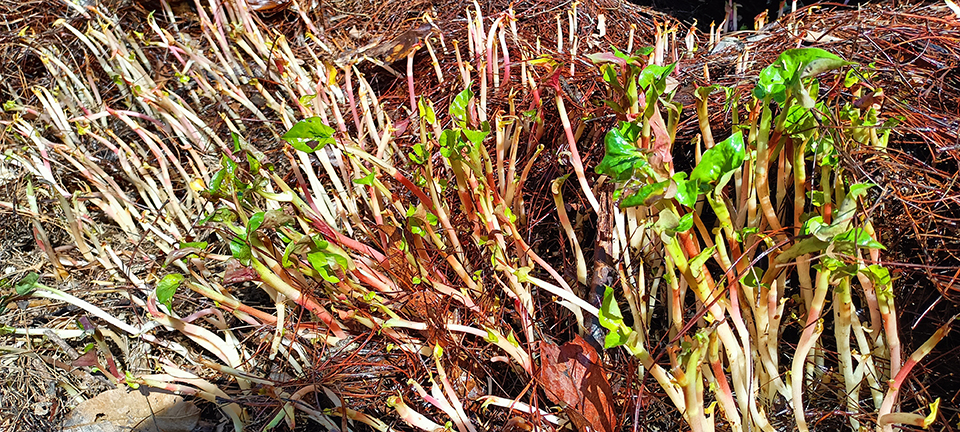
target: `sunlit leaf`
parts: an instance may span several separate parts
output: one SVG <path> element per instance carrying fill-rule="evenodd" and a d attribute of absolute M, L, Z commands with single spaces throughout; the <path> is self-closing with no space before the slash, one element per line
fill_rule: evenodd
<path fill-rule="evenodd" d="M 691 181 L 698 181 L 701 186 L 701 192 L 705 186 L 709 190 L 709 185 L 714 183 L 718 187 L 722 187 L 728 182 L 734 171 L 740 168 L 744 161 L 746 153 L 744 140 L 741 132 L 737 132 L 726 139 L 705 151 L 699 164 L 695 167 L 690 176 Z"/>
<path fill-rule="evenodd" d="M 460 139 L 460 129 L 448 130 L 443 130 L 438 141 L 441 147 L 441 154 L 448 159 L 454 159 L 459 157 L 458 146 Z"/>
<path fill-rule="evenodd" d="M 786 94 L 788 90 L 797 96 L 803 108 L 814 108 L 814 99 L 803 85 L 802 79 L 815 76 L 828 71 L 833 70 L 852 63 L 848 62 L 833 54 L 820 48 L 801 48 L 787 50 L 780 54 L 774 62 L 762 70 L 757 85 L 754 90 L 754 95 L 761 100 L 770 98 L 782 104 L 786 99 Z"/>
<path fill-rule="evenodd" d="M 209 242 L 198 241 L 200 242 L 179 242 L 178 248 L 182 249 L 187 248 L 194 248 L 202 250 L 207 248 Z"/>
<path fill-rule="evenodd" d="M 482 130 L 477 130 L 463 129 L 462 132 L 467 139 L 468 140 L 475 145 L 480 145 L 488 134 L 489 134 L 489 130 L 484 131 Z"/>
<path fill-rule="evenodd" d="M 712 246 L 703 250 L 689 261 L 689 267 L 694 276 L 699 278 L 704 273 L 704 266 L 707 261 L 712 258 L 716 251 L 716 246 Z"/>
<path fill-rule="evenodd" d="M 375 171 L 370 171 L 366 176 L 359 178 L 351 180 L 356 184 L 372 186 L 375 178 Z"/>
<path fill-rule="evenodd" d="M 724 87 L 714 84 L 712 85 L 702 87 L 698 87 L 695 92 L 695 95 L 697 99 L 702 101 L 706 101 L 709 95 L 720 89 Z"/>
<path fill-rule="evenodd" d="M 676 185 L 676 191 L 674 197 L 679 203 L 691 209 L 696 203 L 700 192 L 700 185 L 698 180 L 686 180 L 686 173 L 680 172 L 674 175 L 672 179 Z"/>
<path fill-rule="evenodd" d="M 640 66 L 646 63 L 642 57 L 649 55 L 654 51 L 654 47 L 647 46 L 639 48 L 631 54 L 623 53 L 614 46 L 610 46 L 615 56 L 621 58 L 627 63 L 633 64 Z"/>
<path fill-rule="evenodd" d="M 623 93 L 623 87 L 619 80 L 617 72 L 613 65 L 607 64 L 601 65 L 602 76 L 605 82 L 606 82 L 611 86 L 615 93 Z"/>
<path fill-rule="evenodd" d="M 436 116 L 431 103 L 421 96 L 418 102 L 418 106 L 419 116 L 424 119 L 427 123 L 431 123 L 431 124 L 436 122 Z"/>
<path fill-rule="evenodd" d="M 599 324 L 609 331 L 605 339 L 604 348 L 607 349 L 622 345 L 626 343 L 629 335 L 624 332 L 623 317 L 614 295 L 614 290 L 611 286 L 606 286 L 599 314 Z"/>
<path fill-rule="evenodd" d="M 774 64 L 766 67 L 760 72 L 757 84 L 754 88 L 753 93 L 756 98 L 762 100 L 766 100 L 770 99 L 782 104 L 786 99 L 787 80 L 784 78 L 782 68 L 776 67 L 774 62 Z"/>
<path fill-rule="evenodd" d="M 684 232 L 692 228 L 693 224 L 693 213 L 688 213 L 681 217 L 676 214 L 672 209 L 664 209 L 660 211 L 658 219 L 654 226 L 655 230 L 669 237 L 673 237 L 679 232 Z"/>
<path fill-rule="evenodd" d="M 332 273 L 331 265 L 335 264 L 325 252 L 321 251 L 315 251 L 307 254 L 308 261 L 313 269 L 317 271 L 324 280 L 331 283 L 337 283 L 341 280 Z"/>
<path fill-rule="evenodd" d="M 878 249 L 885 250 L 886 248 L 872 237 L 864 228 L 854 228 L 834 237 L 834 241 L 846 243 L 859 248 Z"/>
<path fill-rule="evenodd" d="M 693 212 L 689 212 L 680 217 L 678 225 L 674 228 L 675 232 L 685 232 L 689 230 L 693 227 L 694 222 L 693 217 L 694 216 Z"/>
<path fill-rule="evenodd" d="M 301 105 L 306 105 L 316 98 L 316 94 L 306 94 L 308 95 L 304 95 L 299 98 L 299 101 Z"/>
<path fill-rule="evenodd" d="M 467 116 L 469 104 L 474 95 L 471 89 L 472 82 L 466 85 L 466 89 L 459 93 L 454 99 L 449 108 L 449 113 L 452 119 L 461 127 L 465 127 L 469 117 Z"/>
<path fill-rule="evenodd" d="M 652 90 L 656 91 L 657 96 L 664 91 L 666 84 L 666 79 L 674 69 L 676 65 L 674 62 L 666 66 L 654 65 L 656 64 L 647 65 L 641 72 L 638 77 L 638 85 L 646 91 Z"/>
<path fill-rule="evenodd" d="M 290 130 L 281 137 L 296 149 L 304 152 L 311 153 L 323 148 L 327 145 L 335 142 L 334 136 L 335 130 L 329 126 L 323 123 L 322 119 L 318 117 L 310 117 L 297 122 Z"/>
<path fill-rule="evenodd" d="M 640 131 L 640 127 L 634 123 L 621 122 L 620 127 L 610 130 L 605 137 L 605 147 L 606 151 L 603 160 L 596 168 L 596 172 L 609 176 L 620 183 L 634 177 L 636 173 L 648 173 L 652 171 L 647 160 L 646 153 L 637 148 L 635 143 Z"/>
<path fill-rule="evenodd" d="M 588 54 L 587 56 L 594 64 L 603 65 L 601 69 L 605 69 L 610 66 L 603 63 L 611 63 L 619 65 L 621 67 L 625 67 L 627 62 L 626 60 L 626 56 L 619 56 L 612 52 L 599 52 L 601 53 Z M 614 71 L 613 77 L 615 81 L 616 75 Z M 607 79 L 606 71 L 603 78 Z"/>
<path fill-rule="evenodd" d="M 622 200 L 620 204 L 620 208 L 626 208 L 640 206 L 649 206 L 664 198 L 671 185 L 671 179 L 666 181 L 645 185 L 634 193 L 629 195 Z"/>
<path fill-rule="evenodd" d="M 251 215 L 247 224 L 246 229 L 247 237 L 249 238 L 251 234 L 257 231 L 264 222 L 265 214 L 264 212 L 257 212 Z"/>
<path fill-rule="evenodd" d="M 177 273 L 172 273 L 164 276 L 157 284 L 155 289 L 157 300 L 161 303 L 167 305 L 168 308 L 172 308 L 172 299 L 176 291 L 182 283 L 184 279 L 184 275 Z"/>

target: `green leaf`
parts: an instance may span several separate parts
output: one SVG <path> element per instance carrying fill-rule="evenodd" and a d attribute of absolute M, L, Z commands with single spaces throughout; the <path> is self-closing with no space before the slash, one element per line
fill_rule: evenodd
<path fill-rule="evenodd" d="M 491 132 L 488 130 L 477 130 L 463 129 L 462 132 L 465 137 L 472 143 L 475 145 L 481 145 L 486 136 Z"/>
<path fill-rule="evenodd" d="M 759 232 L 759 228 L 755 227 L 746 227 L 741 230 L 735 231 L 735 237 L 736 241 L 740 242 L 744 242 L 748 236 L 756 234 Z"/>
<path fill-rule="evenodd" d="M 370 171 L 366 176 L 351 180 L 356 184 L 372 186 L 375 178 L 375 171 Z"/>
<path fill-rule="evenodd" d="M 701 101 L 706 101 L 709 95 L 713 93 L 717 90 L 723 88 L 722 86 L 715 84 L 707 86 L 701 87 L 697 87 L 695 94 L 696 98 Z"/>
<path fill-rule="evenodd" d="M 802 79 L 815 76 L 828 71 L 853 63 L 845 61 L 841 58 L 825 50 L 818 48 L 800 48 L 783 51 L 773 63 L 762 70 L 757 85 L 754 90 L 754 95 L 760 99 L 771 98 L 781 104 L 785 102 L 788 89 L 798 97 L 803 107 L 808 108 L 814 108 L 814 101 L 802 83 Z"/>
<path fill-rule="evenodd" d="M 710 190 L 708 184 L 716 184 L 716 187 L 723 187 L 728 182 L 734 171 L 740 168 L 744 161 L 746 156 L 745 144 L 743 138 L 742 133 L 738 131 L 723 141 L 705 151 L 699 164 L 695 167 L 690 176 L 691 181 L 698 181 L 701 186 L 701 192 L 705 192 L 704 187 Z"/>
<path fill-rule="evenodd" d="M 236 178 L 237 164 L 225 154 L 221 156 L 221 169 L 214 174 L 209 187 L 206 192 L 215 196 L 228 196 L 232 194 L 234 190 L 234 182 Z"/>
<path fill-rule="evenodd" d="M 818 208 L 823 206 L 825 203 L 825 196 L 823 191 L 811 191 L 807 193 L 808 198 L 810 199 L 813 206 Z"/>
<path fill-rule="evenodd" d="M 125 383 L 131 388 L 135 390 L 139 388 L 140 385 L 138 381 L 129 370 L 125 370 L 124 375 Z"/>
<path fill-rule="evenodd" d="M 515 334 L 513 330 L 512 330 L 508 333 L 507 338 L 508 342 L 515 347 L 519 347 L 519 343 L 516 339 Z"/>
<path fill-rule="evenodd" d="M 678 224 L 674 230 L 679 233 L 688 231 L 692 228 L 694 223 L 693 218 L 693 212 L 689 212 L 683 215 L 685 216 L 680 217 Z"/>
<path fill-rule="evenodd" d="M 604 348 L 607 349 L 623 345 L 628 341 L 629 335 L 625 330 L 629 330 L 623 324 L 623 316 L 620 310 L 614 294 L 614 290 L 611 286 L 606 286 L 599 314 L 599 324 L 609 330 L 604 342 Z"/>
<path fill-rule="evenodd" d="M 460 129 L 455 129 L 451 130 L 443 130 L 438 141 L 441 147 L 441 154 L 448 159 L 456 160 L 461 158 L 459 151 L 460 134 Z"/>
<path fill-rule="evenodd" d="M 26 295 L 34 290 L 39 280 L 39 276 L 36 272 L 31 272 L 23 277 L 15 286 L 15 290 L 18 295 Z"/>
<path fill-rule="evenodd" d="M 238 152 L 242 149 L 241 136 L 233 132 L 231 132 L 231 137 L 234 147 L 234 152 Z"/>
<path fill-rule="evenodd" d="M 762 100 L 774 100 L 782 105 L 786 100 L 787 79 L 783 76 L 783 72 L 782 68 L 776 67 L 775 63 L 766 67 L 760 72 L 756 86 L 754 88 L 753 93 L 756 98 Z"/>
<path fill-rule="evenodd" d="M 619 81 L 617 72 L 615 68 L 609 64 L 605 64 L 601 66 L 602 77 L 606 83 L 607 82 L 612 88 L 616 94 L 623 92 L 623 86 Z"/>
<path fill-rule="evenodd" d="M 426 122 L 431 124 L 436 122 L 436 116 L 431 103 L 421 96 L 418 102 L 418 106 L 419 116 L 425 120 Z"/>
<path fill-rule="evenodd" d="M 803 137 L 811 137 L 818 132 L 817 126 L 819 125 L 814 117 L 813 112 L 828 112 L 828 107 L 820 101 L 812 110 L 804 107 L 798 104 L 791 105 L 784 121 L 784 130 L 792 134 L 799 134 Z M 811 87 L 811 93 L 816 93 L 819 91 Z M 819 87 L 818 83 L 813 85 Z"/>
<path fill-rule="evenodd" d="M 674 175 L 672 179 L 676 185 L 676 190 L 674 198 L 681 204 L 689 208 L 693 208 L 697 200 L 700 193 L 699 189 L 700 187 L 699 181 L 695 180 L 686 180 L 686 173 L 680 172 Z"/>
<path fill-rule="evenodd" d="M 844 77 L 843 84 L 844 88 L 849 88 L 856 84 L 858 84 L 861 80 L 857 68 L 852 68 L 848 70 Z"/>
<path fill-rule="evenodd" d="M 823 217 L 818 215 L 809 218 L 804 221 L 800 231 L 801 235 L 814 235 L 827 225 L 823 223 Z"/>
<path fill-rule="evenodd" d="M 307 259 L 313 269 L 317 271 L 324 280 L 331 283 L 337 283 L 341 280 L 333 274 L 331 267 L 334 264 L 328 255 L 322 251 L 315 251 L 307 254 Z"/>
<path fill-rule="evenodd" d="M 671 185 L 671 179 L 666 181 L 650 184 L 644 186 L 634 193 L 629 195 L 620 202 L 620 208 L 626 208 L 640 206 L 650 206 L 654 204 L 665 197 Z"/>
<path fill-rule="evenodd" d="M 666 86 L 666 79 L 675 67 L 677 65 L 673 63 L 666 66 L 654 65 L 656 64 L 647 65 L 641 72 L 638 77 L 638 85 L 646 91 L 654 90 L 656 93 L 655 97 L 658 97 L 664 90 Z"/>
<path fill-rule="evenodd" d="M 327 145 L 335 142 L 334 136 L 335 130 L 323 123 L 322 119 L 318 117 L 312 117 L 301 120 L 297 123 L 286 133 L 281 138 L 286 141 L 296 149 L 304 152 L 311 153 L 323 148 Z M 311 144 L 316 142 L 316 147 Z"/>
<path fill-rule="evenodd" d="M 417 225 L 413 224 L 411 224 L 410 229 L 411 233 L 421 236 L 421 237 L 426 235 L 426 233 L 423 228 Z"/>
<path fill-rule="evenodd" d="M 207 248 L 209 242 L 180 242 L 178 245 L 178 249 L 192 248 L 196 248 L 202 250 Z"/>
<path fill-rule="evenodd" d="M 781 56 L 785 56 L 792 57 L 794 62 L 801 65 L 800 72 L 800 78 L 805 78 L 814 76 L 848 65 L 855 64 L 844 60 L 838 56 L 820 48 L 800 48 L 785 51 Z"/>
<path fill-rule="evenodd" d="M 626 63 L 641 66 L 645 63 L 643 57 L 648 55 L 654 51 L 654 48 L 649 46 L 639 48 L 629 55 L 622 52 L 614 46 L 611 45 L 614 55 L 624 60 Z"/>
<path fill-rule="evenodd" d="M 888 286 L 892 281 L 889 270 L 881 265 L 873 264 L 866 267 L 866 274 L 876 286 Z"/>
<path fill-rule="evenodd" d="M 419 164 L 423 164 L 427 159 L 427 153 L 425 148 L 422 143 L 417 143 L 411 146 L 412 152 L 410 156 L 412 160 Z"/>
<path fill-rule="evenodd" d="M 604 99 L 603 103 L 616 113 L 626 113 L 626 109 L 625 109 L 618 103 L 614 101 Z"/>
<path fill-rule="evenodd" d="M 265 212 L 260 211 L 255 213 L 250 217 L 246 227 L 246 233 L 248 239 L 251 234 L 257 231 L 263 223 L 265 216 Z"/>
<path fill-rule="evenodd" d="M 471 89 L 472 82 L 467 84 L 466 89 L 459 93 L 454 99 L 449 108 L 449 114 L 461 128 L 466 126 L 468 119 L 467 115 L 468 113 L 468 106 L 470 101 L 474 95 Z"/>
<path fill-rule="evenodd" d="M 679 217 L 672 209 L 664 209 L 660 211 L 658 219 L 653 228 L 658 232 L 669 237 L 673 237 L 677 233 L 686 231 L 692 228 L 693 224 L 693 213 L 686 213 L 683 217 Z"/>
<path fill-rule="evenodd" d="M 760 282 L 764 273 L 762 269 L 755 267 L 750 267 L 747 271 L 745 275 L 740 279 L 741 284 L 750 287 L 757 288 L 760 284 Z"/>
<path fill-rule="evenodd" d="M 161 303 L 167 305 L 167 307 L 172 309 L 172 299 L 176 291 L 182 283 L 184 279 L 184 275 L 177 273 L 172 273 L 164 276 L 157 284 L 155 289 L 157 300 Z"/>
<path fill-rule="evenodd" d="M 248 265 L 252 255 L 251 248 L 244 238 L 237 236 L 232 238 L 229 244 L 230 251 L 233 257 L 241 261 L 244 265 Z"/>
<path fill-rule="evenodd" d="M 869 183 L 863 183 L 861 184 L 855 184 L 850 187 L 847 194 L 844 198 L 839 207 L 834 215 L 834 220 L 830 227 L 829 234 L 831 236 L 837 235 L 848 230 L 851 221 L 856 213 L 858 204 L 858 198 L 866 194 L 867 190 L 876 185 Z"/>
<path fill-rule="evenodd" d="M 638 173 L 649 175 L 653 172 L 647 160 L 647 154 L 635 146 L 635 142 L 641 131 L 639 124 L 622 122 L 619 127 L 611 130 L 605 135 L 605 155 L 601 162 L 595 169 L 597 173 L 606 175 L 618 182 L 622 182 L 631 179 Z"/>
<path fill-rule="evenodd" d="M 529 274 L 532 269 L 531 267 L 525 267 L 519 267 L 514 271 L 514 275 L 515 275 L 520 283 L 525 283 L 529 282 Z"/>
<path fill-rule="evenodd" d="M 818 271 L 828 270 L 833 273 L 833 277 L 844 277 L 856 275 L 860 270 L 860 266 L 856 261 L 849 263 L 849 264 L 839 259 L 828 256 L 822 256 L 820 260 L 819 264 L 812 266 Z"/>
<path fill-rule="evenodd" d="M 858 248 L 877 249 L 885 250 L 886 248 L 872 237 L 864 228 L 854 228 L 836 236 L 833 240 L 837 242 L 842 242 Z"/>
<path fill-rule="evenodd" d="M 822 240 L 821 240 L 816 237 L 808 237 L 796 243 L 777 257 L 775 262 L 782 263 L 786 263 L 802 255 L 823 251 L 830 243 Z"/>
<path fill-rule="evenodd" d="M 258 173 L 261 167 L 261 163 L 259 159 L 253 154 L 249 152 L 245 153 L 246 158 L 249 168 L 249 173 Z"/>
<path fill-rule="evenodd" d="M 316 98 L 317 94 L 306 94 L 308 95 L 304 95 L 299 98 L 299 101 L 301 105 L 306 105 Z"/>

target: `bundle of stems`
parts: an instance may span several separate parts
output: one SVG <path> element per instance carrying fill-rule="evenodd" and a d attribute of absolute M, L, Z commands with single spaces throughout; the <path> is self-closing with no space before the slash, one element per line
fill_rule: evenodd
<path fill-rule="evenodd" d="M 804 400 L 814 380 L 825 380 L 829 369 L 838 369 L 851 427 L 860 431 L 865 419 L 875 419 L 877 429 L 890 430 L 895 422 L 926 426 L 936 417 L 937 403 L 929 416 L 892 412 L 910 366 L 929 352 L 951 325 L 947 324 L 903 364 L 890 272 L 878 260 L 882 249 L 867 213 L 870 184 L 851 183 L 837 155 L 848 146 L 885 147 L 893 121 L 881 125 L 879 106 L 833 100 L 818 102 L 819 75 L 851 65 L 833 54 L 817 48 L 789 49 L 762 71 L 749 101 L 744 103 L 730 90 L 713 85 L 696 89 L 696 112 L 701 132 L 696 141 L 696 164 L 690 172 L 676 171 L 670 159 L 679 109 L 665 81 L 673 66 L 644 58 L 656 50 L 652 48 L 636 53 L 611 52 L 592 55 L 609 87 L 607 104 L 617 112 L 622 122 L 606 136 L 606 156 L 596 170 L 617 182 L 623 216 L 617 218 L 617 245 L 627 252 L 619 283 L 633 313 L 633 327 L 625 325 L 610 288 L 600 314 L 610 332 L 605 346 L 625 346 L 664 388 L 693 430 L 714 431 L 718 407 L 733 430 L 774 430 L 768 415 L 778 399 L 792 404 L 797 429 L 808 431 Z M 715 142 L 708 117 L 708 96 L 724 89 L 734 128 L 728 138 Z M 658 304 L 637 299 L 653 299 L 664 296 L 670 341 L 656 356 L 649 352 L 651 318 Z M 864 92 L 879 92 L 862 81 L 867 69 L 850 68 L 844 76 L 832 77 L 832 85 L 843 86 L 861 100 Z M 823 353 L 828 343 L 821 333 L 832 326 L 837 362 L 829 365 Z M 795 324 L 801 329 L 795 350 L 785 352 L 784 329 Z M 657 361 L 664 351 L 671 360 L 667 371 Z M 826 315 L 828 295 L 833 301 L 833 318 Z M 663 282 L 649 284 L 648 274 L 657 274 Z M 715 402 L 705 407 L 709 388 Z M 663 256 L 661 260 L 643 260 L 643 256 Z M 654 291 L 665 283 L 666 295 Z M 779 364 L 783 357 L 792 359 L 789 365 Z M 684 312 L 695 304 L 696 315 Z M 629 267 L 627 258 L 641 264 Z"/>

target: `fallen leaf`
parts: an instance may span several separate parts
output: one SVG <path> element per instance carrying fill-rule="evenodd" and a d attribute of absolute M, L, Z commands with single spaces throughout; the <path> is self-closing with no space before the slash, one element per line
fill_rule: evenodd
<path fill-rule="evenodd" d="M 239 260 L 231 259 L 226 262 L 226 268 L 224 272 L 223 283 L 224 285 L 228 285 L 241 283 L 254 280 L 258 277 L 256 271 L 251 268 L 242 265 Z"/>
<path fill-rule="evenodd" d="M 181 396 L 155 391 L 149 392 L 146 396 L 138 390 L 116 389 L 102 393 L 91 399 L 81 402 L 64 420 L 61 430 L 71 432 L 145 432 L 149 431 L 180 432 L 190 432 L 198 422 L 200 410 L 191 402 L 185 401 Z"/>
<path fill-rule="evenodd" d="M 83 367 L 96 366 L 98 361 L 97 350 L 95 349 L 91 349 L 82 355 L 72 362 L 72 367 Z"/>
<path fill-rule="evenodd" d="M 589 427 L 592 431 L 603 432 L 613 432 L 617 430 L 617 417 L 614 411 L 612 390 L 595 349 L 578 335 L 574 340 L 560 347 L 549 342 L 541 342 L 540 346 L 542 366 L 540 372 L 540 379 L 548 397 L 555 403 L 564 407 L 566 414 L 579 430 L 584 431 Z"/>

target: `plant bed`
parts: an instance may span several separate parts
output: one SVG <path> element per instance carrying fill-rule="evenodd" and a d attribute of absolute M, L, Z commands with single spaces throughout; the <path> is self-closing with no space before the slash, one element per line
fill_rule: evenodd
<path fill-rule="evenodd" d="M 413 2 L 366 5 L 341 2 L 302 8 L 293 2 L 254 12 L 246 4 L 130 3 L 99 5 L 28 3 L 3 6 L 24 18 L 5 44 L 5 88 L 1 217 L 5 233 L 0 254 L 10 257 L 2 280 L 5 382 L 0 424 L 20 430 L 52 430 L 78 402 L 109 388 L 158 389 L 195 397 L 206 412 L 197 428 L 269 429 L 546 430 L 569 426 L 582 430 L 807 430 L 955 425 L 955 379 L 950 375 L 956 272 L 956 185 L 957 15 L 946 5 L 803 9 L 758 31 L 704 34 L 660 13 L 613 1 L 587 1 L 564 5 Z"/>

